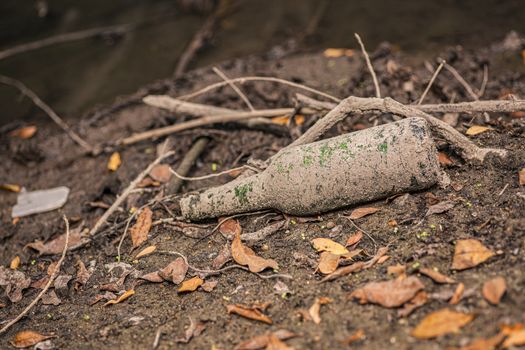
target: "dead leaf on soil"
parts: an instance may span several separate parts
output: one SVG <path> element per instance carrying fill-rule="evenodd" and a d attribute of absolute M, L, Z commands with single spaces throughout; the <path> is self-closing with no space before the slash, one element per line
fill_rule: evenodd
<path fill-rule="evenodd" d="M 234 313 L 246 318 L 262 322 L 269 324 L 273 323 L 271 319 L 260 311 L 257 307 L 249 307 L 244 305 L 238 304 L 230 304 L 226 306 L 228 314 Z"/>
<path fill-rule="evenodd" d="M 345 339 L 340 342 L 346 345 L 351 345 L 356 342 L 357 342 L 366 338 L 366 337 L 365 333 L 363 329 L 358 329 L 357 331 Z"/>
<path fill-rule="evenodd" d="M 183 343 L 187 344 L 194 337 L 196 337 L 200 335 L 205 329 L 206 328 L 205 323 L 198 321 L 200 322 L 195 322 L 192 317 L 190 317 L 189 316 L 190 324 L 186 330 L 185 333 L 184 337 L 177 337 L 174 339 L 175 343 Z"/>
<path fill-rule="evenodd" d="M 466 135 L 472 136 L 480 134 L 490 130 L 492 130 L 492 128 L 483 126 L 476 125 L 472 125 L 466 132 Z"/>
<path fill-rule="evenodd" d="M 15 348 L 27 348 L 47 339 L 54 337 L 53 335 L 43 335 L 33 331 L 27 330 L 25 331 L 18 332 L 15 336 L 10 342 Z"/>
<path fill-rule="evenodd" d="M 61 254 L 64 248 L 66 240 L 66 236 L 65 233 L 56 238 L 44 244 L 43 241 L 37 241 L 28 244 L 24 247 L 28 247 L 38 251 L 39 255 L 52 255 Z M 81 236 L 82 229 L 82 225 L 80 225 L 74 229 L 70 230 L 70 233 L 68 246 L 68 250 L 72 250 L 76 248 L 85 243 L 86 239 Z"/>
<path fill-rule="evenodd" d="M 20 266 L 20 262 L 21 262 L 20 258 L 17 254 L 17 256 L 11 260 L 10 265 L 10 269 L 15 270 Z"/>
<path fill-rule="evenodd" d="M 476 339 L 467 345 L 460 348 L 447 348 L 447 350 L 495 350 L 501 343 L 504 339 L 506 335 L 500 333 L 488 339 L 480 338 Z"/>
<path fill-rule="evenodd" d="M 115 172 L 120 166 L 121 164 L 121 157 L 119 153 L 118 152 L 114 152 L 110 157 L 110 158 L 108 161 L 107 166 L 108 170 Z"/>
<path fill-rule="evenodd" d="M 375 213 L 380 210 L 378 208 L 370 207 L 361 207 L 363 208 L 358 208 L 352 211 L 352 212 L 349 217 L 352 220 L 360 219 L 361 218 Z"/>
<path fill-rule="evenodd" d="M 398 310 L 398 317 L 406 317 L 408 316 L 414 311 L 418 308 L 422 306 L 427 302 L 429 298 L 427 293 L 424 291 L 419 291 L 411 300 L 404 304 L 402 308 Z"/>
<path fill-rule="evenodd" d="M 505 293 L 507 288 L 505 279 L 502 277 L 497 277 L 488 281 L 483 284 L 482 293 L 484 298 L 490 303 L 494 305 L 498 304 Z"/>
<path fill-rule="evenodd" d="M 90 304 L 92 306 L 102 300 L 112 300 L 117 298 L 117 296 L 113 293 L 108 291 L 103 294 L 97 294 L 94 299 Z"/>
<path fill-rule="evenodd" d="M 422 274 L 430 278 L 435 282 L 441 284 L 450 284 L 455 283 L 455 280 L 435 270 L 427 268 L 420 268 L 419 271 Z"/>
<path fill-rule="evenodd" d="M 382 282 L 372 282 L 367 284 L 363 287 L 354 291 L 350 295 L 349 297 L 359 299 L 360 304 L 373 303 L 389 308 L 399 307 L 413 298 L 424 286 L 418 278 L 414 276 L 407 277 L 409 278 L 391 280 Z"/>
<path fill-rule="evenodd" d="M 325 283 L 323 282 L 331 281 L 354 272 L 357 272 L 363 269 L 365 265 L 363 262 L 357 262 L 350 265 L 342 267 L 338 269 L 337 270 L 321 279 L 320 283 Z"/>
<path fill-rule="evenodd" d="M 412 336 L 419 339 L 429 339 L 450 333 L 457 333 L 463 327 L 472 321 L 474 317 L 472 314 L 467 314 L 450 310 L 446 308 L 431 313 L 422 320 L 411 333 Z"/>
<path fill-rule="evenodd" d="M 519 183 L 521 186 L 525 186 L 525 168 L 524 168 L 520 170 L 519 169 L 518 176 Z"/>
<path fill-rule="evenodd" d="M 325 274 L 329 274 L 335 271 L 337 268 L 339 264 L 341 257 L 342 256 L 334 254 L 324 251 L 326 252 L 322 252 L 320 256 L 318 268 L 321 273 Z"/>
<path fill-rule="evenodd" d="M 459 283 L 456 288 L 452 297 L 449 301 L 450 306 L 451 305 L 455 305 L 458 304 L 461 300 L 463 296 L 463 294 L 465 290 L 465 286 L 463 283 Z"/>
<path fill-rule="evenodd" d="M 158 164 L 150 171 L 149 175 L 152 179 L 161 183 L 165 183 L 169 182 L 172 176 L 172 174 L 170 170 L 170 166 L 166 164 Z"/>
<path fill-rule="evenodd" d="M 21 187 L 20 185 L 12 184 L 0 184 L 0 189 L 7 191 L 14 192 L 14 193 L 18 193 L 21 191 Z"/>
<path fill-rule="evenodd" d="M 346 254 L 349 253 L 348 249 L 346 248 L 342 245 L 330 239 L 326 238 L 316 238 L 311 241 L 313 245 L 314 248 L 319 252 L 329 252 L 333 254 L 340 255 Z"/>
<path fill-rule="evenodd" d="M 17 137 L 23 139 L 28 139 L 34 136 L 37 131 L 37 127 L 35 126 L 25 126 L 27 127 L 22 127 L 18 129 L 14 130 L 9 133 L 9 136 L 13 137 Z"/>
<path fill-rule="evenodd" d="M 402 276 L 406 276 L 406 267 L 407 266 L 398 264 L 396 265 L 392 265 L 387 267 L 387 275 L 392 275 L 397 277 Z"/>
<path fill-rule="evenodd" d="M 137 247 L 147 240 L 148 234 L 151 228 L 152 224 L 152 211 L 147 207 L 142 210 L 142 211 L 139 215 L 135 224 L 130 230 L 131 237 L 133 245 L 133 249 Z"/>
<path fill-rule="evenodd" d="M 388 251 L 388 247 L 380 247 L 377 251 L 376 253 L 370 260 L 366 261 L 363 267 L 364 268 L 370 268 L 377 264 L 379 264 Z"/>
<path fill-rule="evenodd" d="M 4 287 L 5 293 L 6 295 L 12 303 L 16 303 L 22 299 L 22 293 L 24 289 L 28 288 L 31 284 L 31 279 L 22 272 L 17 270 L 13 270 L 0 266 L 0 286 Z"/>
<path fill-rule="evenodd" d="M 180 284 L 185 278 L 186 274 L 188 270 L 188 265 L 185 260 L 181 256 L 173 261 L 164 268 L 162 270 L 158 271 L 158 275 L 165 280 L 173 282 L 175 284 Z"/>
<path fill-rule="evenodd" d="M 256 273 L 260 272 L 267 268 L 278 269 L 278 265 L 277 262 L 271 259 L 265 259 L 256 255 L 254 251 L 248 247 L 244 246 L 241 241 L 240 236 L 240 230 L 236 230 L 235 237 L 232 242 L 231 249 L 232 256 L 235 261 L 236 262 L 241 265 L 247 265 L 250 271 Z"/>
<path fill-rule="evenodd" d="M 179 293 L 188 292 L 192 292 L 194 291 L 205 282 L 205 281 L 197 276 L 196 276 L 188 280 L 184 281 L 183 280 L 181 287 L 176 291 Z"/>
<path fill-rule="evenodd" d="M 77 276 L 75 280 L 75 289 L 77 289 L 85 285 L 92 275 L 95 269 L 95 262 L 94 260 L 92 265 L 91 263 L 89 269 L 86 268 L 83 262 L 79 259 L 77 263 Z"/>
<path fill-rule="evenodd" d="M 225 264 L 229 261 L 231 260 L 232 256 L 231 257 L 230 244 L 226 243 L 223 248 L 214 259 L 212 262 L 212 268 L 216 270 L 216 269 L 220 269 Z"/>
<path fill-rule="evenodd" d="M 453 162 L 447 154 L 442 152 L 438 152 L 438 160 L 440 164 L 445 166 L 452 165 L 453 163 Z"/>
<path fill-rule="evenodd" d="M 502 346 L 503 348 L 507 348 L 515 346 L 520 346 L 525 345 L 525 329 L 521 329 L 521 330 L 514 331 L 509 334 L 507 338 L 503 343 Z"/>
<path fill-rule="evenodd" d="M 323 55 L 328 58 L 338 58 L 343 56 L 350 57 L 354 56 L 355 51 L 351 49 L 341 48 L 328 48 L 324 50 Z"/>
<path fill-rule="evenodd" d="M 108 301 L 103 305 L 106 306 L 120 303 L 123 301 L 124 301 L 136 293 L 135 292 L 133 289 L 126 291 L 116 299 L 110 300 Z"/>
<path fill-rule="evenodd" d="M 457 270 L 462 270 L 477 266 L 495 255 L 492 251 L 488 249 L 479 241 L 475 239 L 467 239 L 463 240 L 457 240 L 455 251 L 451 268 Z"/>
<path fill-rule="evenodd" d="M 455 201 L 443 201 L 439 203 L 431 206 L 430 206 L 427 211 L 425 215 L 425 216 L 429 216 L 435 214 L 440 214 L 445 212 L 451 209 L 456 205 Z"/>
<path fill-rule="evenodd" d="M 321 305 L 324 305 L 332 302 L 333 300 L 327 297 L 319 297 L 321 298 L 316 298 L 312 306 L 309 308 L 308 313 L 314 323 L 319 324 L 320 324 L 321 320 L 320 315 L 320 311 Z"/>
<path fill-rule="evenodd" d="M 363 232 L 359 231 L 357 231 L 357 232 L 348 238 L 345 245 L 346 247 L 351 246 L 357 245 L 359 243 L 363 236 Z"/>
<path fill-rule="evenodd" d="M 138 259 L 148 255 L 152 253 L 156 250 L 156 246 L 154 245 L 150 246 L 149 246 L 140 251 L 135 257 L 135 259 Z"/>
<path fill-rule="evenodd" d="M 294 350 L 294 348 L 290 347 L 276 336 L 272 334 L 269 335 L 269 341 L 266 350 Z"/>
<path fill-rule="evenodd" d="M 233 219 L 229 219 L 225 221 L 219 226 L 219 232 L 230 240 L 234 239 L 235 235 L 238 233 L 240 234 L 242 230 L 240 223 L 237 220 Z"/>
<path fill-rule="evenodd" d="M 202 284 L 201 287 L 205 292 L 212 292 L 215 288 L 217 286 L 218 282 L 217 280 L 213 280 L 211 281 L 207 281 Z"/>
<path fill-rule="evenodd" d="M 269 338 L 270 334 L 276 337 L 281 340 L 286 340 L 298 336 L 298 334 L 289 331 L 284 329 L 280 329 L 276 331 L 271 333 L 268 332 L 262 335 L 259 335 L 252 338 L 241 343 L 235 347 L 235 350 L 255 350 L 262 349 L 266 348 L 269 342 Z"/>
<path fill-rule="evenodd" d="M 57 305 L 61 304 L 61 301 L 54 290 L 49 290 L 41 297 L 42 304 L 47 305 L 53 305 L 57 306 Z"/>

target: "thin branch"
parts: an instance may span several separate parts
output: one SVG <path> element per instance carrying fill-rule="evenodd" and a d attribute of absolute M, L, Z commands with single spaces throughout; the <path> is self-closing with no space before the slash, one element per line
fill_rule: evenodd
<path fill-rule="evenodd" d="M 64 214 L 63 218 L 65 222 L 66 228 L 66 235 L 65 244 L 63 249 L 62 254 L 48 281 L 44 287 L 34 300 L 16 317 L 5 325 L 1 330 L 0 328 L 0 334 L 4 333 L 13 325 L 17 322 L 29 312 L 38 302 L 47 291 L 53 283 L 58 275 L 60 271 L 61 266 L 65 258 L 68 247 L 69 241 L 70 232 L 69 227 L 69 222 L 66 216 Z"/>
<path fill-rule="evenodd" d="M 105 225 L 107 220 L 117 209 L 124 201 L 137 185 L 145 176 L 149 174 L 152 169 L 163 160 L 168 157 L 175 153 L 171 151 L 165 153 L 157 158 L 143 171 L 134 179 L 122 193 L 115 201 L 98 220 L 89 233 L 90 236 L 96 235 L 97 231 Z"/>
<path fill-rule="evenodd" d="M 6 76 L 0 75 L 0 83 L 2 83 L 16 88 L 23 94 L 32 100 L 32 102 L 48 115 L 59 127 L 63 129 L 70 138 L 76 143 L 87 151 L 91 153 L 93 152 L 93 147 L 84 140 L 76 133 L 72 130 L 68 124 L 60 117 L 57 114 L 53 109 L 44 102 L 31 90 L 21 82 L 15 79 Z"/>
<path fill-rule="evenodd" d="M 375 88 L 377 98 L 381 98 L 381 94 L 379 85 L 378 80 L 367 52 L 363 43 L 360 36 L 356 33 L 354 33 L 355 36 L 360 46 L 366 61 L 366 63 L 372 77 Z"/>
<path fill-rule="evenodd" d="M 484 95 L 485 91 L 488 81 L 488 65 L 486 64 L 484 64 L 483 69 L 483 77 L 482 81 L 478 94 L 477 93 L 478 98 L 480 98 Z"/>
<path fill-rule="evenodd" d="M 177 173 L 183 176 L 187 175 L 193 166 L 195 162 L 204 151 L 208 145 L 210 141 L 210 139 L 206 137 L 201 137 L 196 140 L 190 149 L 186 154 L 183 159 L 180 163 L 177 169 Z M 183 183 L 183 179 L 177 178 L 172 178 L 166 187 L 166 192 L 169 194 L 176 194 L 180 189 Z"/>
<path fill-rule="evenodd" d="M 227 82 L 230 87 L 235 91 L 244 102 L 251 111 L 255 111 L 255 109 L 245 94 L 232 82 L 231 81 L 219 68 L 215 67 L 213 67 L 213 71 L 226 82 Z"/>
<path fill-rule="evenodd" d="M 443 59 L 432 76 L 426 88 L 420 98 L 417 104 L 420 105 L 421 105 L 423 101 L 430 89 L 441 70 L 446 62 Z"/>
<path fill-rule="evenodd" d="M 170 167 L 170 172 L 178 178 L 182 180 L 189 181 L 198 181 L 212 178 L 217 177 L 224 175 L 229 174 L 232 172 L 239 171 L 245 169 L 249 169 L 256 172 L 256 173 L 260 171 L 248 165 L 244 165 L 239 167 L 238 167 L 222 171 L 223 172 L 209 174 L 207 175 L 195 177 L 189 177 L 183 176 L 171 168 Z"/>
<path fill-rule="evenodd" d="M 479 100 L 478 95 L 474 92 L 472 88 L 466 81 L 459 73 L 456 69 L 447 63 L 443 60 L 440 60 L 445 63 L 444 64 L 445 69 L 447 69 L 454 77 L 464 88 L 471 97 L 475 101 Z"/>
<path fill-rule="evenodd" d="M 0 52 L 0 60 L 22 53 L 39 49 L 45 47 L 57 44 L 74 41 L 107 34 L 122 34 L 130 29 L 130 25 L 124 24 L 126 25 L 118 25 L 105 27 L 101 27 L 68 33 L 58 35 L 35 41 L 23 44 L 1 51 Z"/>

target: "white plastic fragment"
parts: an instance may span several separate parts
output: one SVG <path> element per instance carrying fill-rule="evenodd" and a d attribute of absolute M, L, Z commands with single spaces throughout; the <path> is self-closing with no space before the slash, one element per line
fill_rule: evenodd
<path fill-rule="evenodd" d="M 21 217 L 54 210 L 60 208 L 66 203 L 70 191 L 69 187 L 62 186 L 54 188 L 29 192 L 23 190 L 18 194 L 17 203 L 13 208 L 12 213 L 12 218 Z"/>

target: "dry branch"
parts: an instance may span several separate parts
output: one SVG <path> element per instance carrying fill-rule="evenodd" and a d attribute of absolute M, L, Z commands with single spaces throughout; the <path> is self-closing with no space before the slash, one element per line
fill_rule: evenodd
<path fill-rule="evenodd" d="M 202 137 L 197 139 L 185 156 L 177 169 L 176 173 L 184 177 L 187 175 L 197 159 L 203 151 L 204 151 L 210 140 L 206 137 Z M 179 177 L 173 177 L 167 185 L 167 190 L 165 191 L 169 194 L 176 194 L 179 190 L 182 185 L 184 180 Z"/>
<path fill-rule="evenodd" d="M 251 111 L 254 111 L 255 109 L 249 100 L 243 92 L 232 82 L 230 80 L 219 68 L 215 67 L 213 67 L 213 71 L 226 82 L 229 84 L 229 85 L 237 94 L 244 102 Z"/>
<path fill-rule="evenodd" d="M 355 36 L 360 46 L 362 51 L 365 58 L 366 63 L 372 77 L 376 93 L 376 97 L 380 99 L 381 95 L 379 84 L 369 56 L 362 41 L 360 36 L 356 33 L 354 33 Z"/>

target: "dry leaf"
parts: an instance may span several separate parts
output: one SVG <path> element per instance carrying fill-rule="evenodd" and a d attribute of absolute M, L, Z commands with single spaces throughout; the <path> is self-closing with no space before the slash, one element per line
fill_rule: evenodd
<path fill-rule="evenodd" d="M 313 322 L 317 324 L 320 324 L 321 320 L 320 315 L 320 309 L 321 305 L 324 305 L 332 302 L 332 299 L 325 297 L 319 297 L 321 298 L 316 298 L 314 304 L 309 308 L 308 313 Z"/>
<path fill-rule="evenodd" d="M 525 186 L 525 168 L 524 168 L 520 170 L 519 169 L 518 176 L 519 183 L 521 186 Z"/>
<path fill-rule="evenodd" d="M 357 262 L 350 265 L 342 267 L 338 269 L 332 273 L 323 278 L 320 282 L 321 283 L 334 280 L 338 278 L 349 274 L 355 272 L 362 270 L 365 265 L 363 262 Z"/>
<path fill-rule="evenodd" d="M 159 275 L 159 271 L 155 271 L 141 276 L 138 278 L 145 280 L 149 282 L 156 283 L 161 283 L 165 280 Z"/>
<path fill-rule="evenodd" d="M 305 121 L 305 119 L 304 115 L 298 114 L 297 113 L 294 117 L 295 124 L 298 125 L 303 125 Z"/>
<path fill-rule="evenodd" d="M 348 238 L 346 242 L 345 246 L 353 246 L 360 242 L 363 236 L 363 232 L 359 231 L 357 231 L 357 232 Z"/>
<path fill-rule="evenodd" d="M 121 303 L 123 301 L 124 301 L 136 293 L 135 292 L 133 289 L 126 291 L 116 299 L 110 300 L 105 303 L 104 306 Z"/>
<path fill-rule="evenodd" d="M 352 57 L 354 54 L 354 50 L 350 49 L 340 48 L 328 48 L 324 50 L 323 55 L 328 58 L 338 58 L 344 56 L 348 57 Z"/>
<path fill-rule="evenodd" d="M 166 164 L 158 164 L 150 171 L 149 175 L 152 179 L 161 183 L 165 183 L 169 182 L 172 176 L 172 174 L 170 170 L 170 166 Z"/>
<path fill-rule="evenodd" d="M 520 346 L 525 345 L 525 329 L 520 330 L 516 331 L 510 333 L 506 340 L 502 343 L 503 348 L 508 348 L 512 346 Z"/>
<path fill-rule="evenodd" d="M 226 243 L 222 250 L 217 255 L 212 262 L 212 268 L 216 270 L 216 269 L 220 269 L 226 263 L 230 260 L 231 260 L 232 255 L 231 257 L 230 244 Z"/>
<path fill-rule="evenodd" d="M 425 216 L 427 216 L 435 214 L 440 214 L 445 212 L 451 209 L 457 204 L 453 201 L 444 201 L 437 204 L 433 205 L 429 207 L 427 212 L 426 212 Z"/>
<path fill-rule="evenodd" d="M 488 281 L 483 284 L 482 293 L 484 298 L 490 303 L 494 305 L 498 305 L 506 290 L 506 280 L 502 277 L 497 277 Z"/>
<path fill-rule="evenodd" d="M 480 134 L 493 129 L 483 126 L 473 125 L 466 131 L 466 135 L 467 135 L 471 136 Z"/>
<path fill-rule="evenodd" d="M 284 329 L 281 329 L 274 332 L 256 336 L 250 339 L 243 342 L 235 347 L 235 350 L 254 350 L 263 349 L 267 346 L 269 342 L 269 338 L 270 334 L 276 337 L 281 340 L 289 339 L 297 336 L 297 334 Z"/>
<path fill-rule="evenodd" d="M 94 271 L 95 267 L 95 261 L 91 262 L 94 264 L 90 264 L 89 270 L 85 267 L 84 263 L 80 260 L 78 260 L 77 265 L 77 276 L 75 282 L 75 289 L 77 289 L 81 286 L 85 285 L 92 275 Z"/>
<path fill-rule="evenodd" d="M 370 268 L 372 267 L 379 262 L 388 251 L 388 247 L 380 247 L 377 251 L 375 255 L 369 260 L 365 263 L 363 267 L 366 268 Z"/>
<path fill-rule="evenodd" d="M 133 249 L 137 247 L 147 240 L 148 234 L 151 228 L 152 224 L 152 211 L 147 207 L 142 210 L 142 211 L 138 217 L 136 222 L 130 230 L 131 237 L 133 245 Z"/>
<path fill-rule="evenodd" d="M 341 255 L 349 253 L 348 249 L 346 248 L 342 245 L 333 241 L 333 240 L 326 238 L 316 238 L 312 240 L 312 243 L 314 247 L 317 251 L 322 252 L 324 251 L 332 253 L 332 254 Z"/>
<path fill-rule="evenodd" d="M 39 255 L 50 255 L 61 254 L 64 248 L 66 239 L 66 234 L 64 233 L 58 237 L 44 244 L 42 241 L 38 241 L 30 243 L 25 246 L 34 249 L 38 251 Z M 85 243 L 86 239 L 81 236 L 82 225 L 79 225 L 77 228 L 70 230 L 70 233 L 68 246 L 68 250 L 74 249 Z"/>
<path fill-rule="evenodd" d="M 60 298 L 57 295 L 54 289 L 49 291 L 48 291 L 41 297 L 42 304 L 47 305 L 54 305 L 56 306 L 60 304 L 61 302 Z"/>
<path fill-rule="evenodd" d="M 152 253 L 156 250 L 156 246 L 154 245 L 150 246 L 149 246 L 140 251 L 135 257 L 135 259 L 138 259 L 148 255 Z"/>
<path fill-rule="evenodd" d="M 12 137 L 17 137 L 23 139 L 28 139 L 34 136 L 34 135 L 37 131 L 37 127 L 35 126 L 27 126 L 11 131 L 8 135 Z"/>
<path fill-rule="evenodd" d="M 215 287 L 217 286 L 218 282 L 217 280 L 212 280 L 214 281 L 207 281 L 202 284 L 201 287 L 205 292 L 212 292 Z"/>
<path fill-rule="evenodd" d="M 455 280 L 439 272 L 432 269 L 424 268 L 420 268 L 419 271 L 422 274 L 430 278 L 435 282 L 441 284 L 448 284 L 455 283 Z"/>
<path fill-rule="evenodd" d="M 411 333 L 411 335 L 419 339 L 428 339 L 433 338 L 450 333 L 456 333 L 464 326 L 472 321 L 474 317 L 473 315 L 453 311 L 446 308 L 434 312 L 426 316 L 416 327 Z"/>
<path fill-rule="evenodd" d="M 355 220 L 371 214 L 375 213 L 380 210 L 378 208 L 370 207 L 361 207 L 363 208 L 358 208 L 352 211 L 352 212 L 349 217 L 351 220 Z"/>
<path fill-rule="evenodd" d="M 257 273 L 262 271 L 267 268 L 278 269 L 278 263 L 271 259 L 265 259 L 256 255 L 252 249 L 243 245 L 240 238 L 240 230 L 236 230 L 235 237 L 232 242 L 231 249 L 232 256 L 235 261 L 236 262 L 241 265 L 247 265 L 250 271 Z"/>
<path fill-rule="evenodd" d="M 260 311 L 260 310 L 256 308 L 238 304 L 231 304 L 226 306 L 229 314 L 234 313 L 246 318 L 263 322 L 269 324 L 273 323 L 271 319 Z"/>
<path fill-rule="evenodd" d="M 342 341 L 340 342 L 346 345 L 350 345 L 358 341 L 362 340 L 366 338 L 365 333 L 363 329 L 358 329 L 356 332 Z"/>
<path fill-rule="evenodd" d="M 119 153 L 118 152 L 114 152 L 110 157 L 110 158 L 107 165 L 108 170 L 115 172 L 120 166 L 121 164 L 121 157 Z"/>
<path fill-rule="evenodd" d="M 419 291 L 411 300 L 404 304 L 402 308 L 398 310 L 398 317 L 406 317 L 410 315 L 414 310 L 422 306 L 427 302 L 429 298 L 427 293 L 424 291 Z"/>
<path fill-rule="evenodd" d="M 438 160 L 440 164 L 444 166 L 453 165 L 453 162 L 448 155 L 442 152 L 438 152 Z"/>
<path fill-rule="evenodd" d="M 161 270 L 157 272 L 160 277 L 167 281 L 172 281 L 175 285 L 181 283 L 185 278 L 186 274 L 188 270 L 188 265 L 185 260 L 181 256 L 173 261 Z M 141 277 L 144 278 L 145 276 Z"/>
<path fill-rule="evenodd" d="M 398 307 L 402 305 L 413 298 L 424 286 L 418 278 L 414 276 L 407 277 L 409 278 L 391 280 L 382 282 L 372 282 L 367 284 L 363 287 L 354 291 L 350 295 L 349 297 L 359 299 L 360 304 L 371 303 L 378 304 L 388 308 Z"/>
<path fill-rule="evenodd" d="M 229 219 L 225 221 L 219 226 L 219 231 L 222 235 L 227 237 L 229 239 L 233 239 L 237 233 L 241 233 L 242 229 L 239 222 L 237 220 L 233 219 Z"/>
<path fill-rule="evenodd" d="M 5 293 L 11 302 L 16 303 L 22 299 L 22 291 L 27 288 L 31 285 L 31 279 L 24 274 L 23 272 L 16 270 L 9 269 L 2 266 L 0 266 L 0 286 L 4 287 Z"/>
<path fill-rule="evenodd" d="M 396 265 L 392 265 L 387 267 L 387 275 L 393 275 L 397 277 L 400 276 L 406 275 L 406 267 L 407 266 L 398 264 Z"/>
<path fill-rule="evenodd" d="M 175 343 L 183 343 L 187 344 L 192 338 L 198 336 L 204 331 L 206 327 L 204 323 L 202 322 L 196 322 L 190 317 L 189 316 L 190 323 L 189 327 L 186 329 L 184 337 L 177 337 L 174 339 Z"/>
<path fill-rule="evenodd" d="M 19 256 L 14 256 L 16 257 L 12 259 L 10 263 L 10 267 L 13 271 L 14 270 L 18 269 L 19 266 L 21 261 Z"/>
<path fill-rule="evenodd" d="M 18 332 L 15 336 L 10 342 L 15 348 L 26 348 L 34 345 L 40 342 L 53 337 L 54 336 L 48 335 L 43 335 L 39 333 L 32 331 L 26 330 L 28 331 L 24 331 Z"/>
<path fill-rule="evenodd" d="M 318 268 L 321 273 L 325 274 L 329 274 L 335 271 L 338 267 L 341 256 L 339 255 L 334 254 L 324 251 L 326 252 L 322 252 L 320 256 Z"/>
<path fill-rule="evenodd" d="M 0 184 L 0 189 L 12 192 L 19 193 L 21 190 L 21 186 L 14 184 Z"/>
<path fill-rule="evenodd" d="M 447 350 L 495 350 L 499 346 L 506 336 L 502 333 L 500 333 L 488 339 L 480 338 L 473 341 L 467 345 L 460 348 L 447 348 Z"/>
<path fill-rule="evenodd" d="M 452 297 L 449 301 L 450 306 L 451 305 L 455 305 L 459 303 L 462 297 L 465 290 L 465 287 L 463 283 L 459 283 L 455 290 L 455 291 Z"/>
<path fill-rule="evenodd" d="M 290 347 L 273 334 L 269 334 L 269 341 L 266 350 L 295 350 L 291 347 Z"/>
<path fill-rule="evenodd" d="M 192 292 L 194 291 L 205 282 L 205 281 L 197 276 L 196 276 L 188 280 L 184 281 L 183 280 L 181 287 L 176 291 L 180 293 L 185 292 Z"/>
<path fill-rule="evenodd" d="M 481 242 L 475 239 L 467 239 L 463 240 L 458 240 L 456 244 L 455 251 L 451 268 L 457 270 L 461 270 L 470 268 L 476 266 L 494 256 L 495 254 L 484 246 Z"/>
<path fill-rule="evenodd" d="M 283 115 L 285 116 L 280 116 L 271 118 L 271 122 L 274 124 L 280 125 L 284 125 L 284 126 L 288 125 L 290 118 L 289 116 Z"/>

